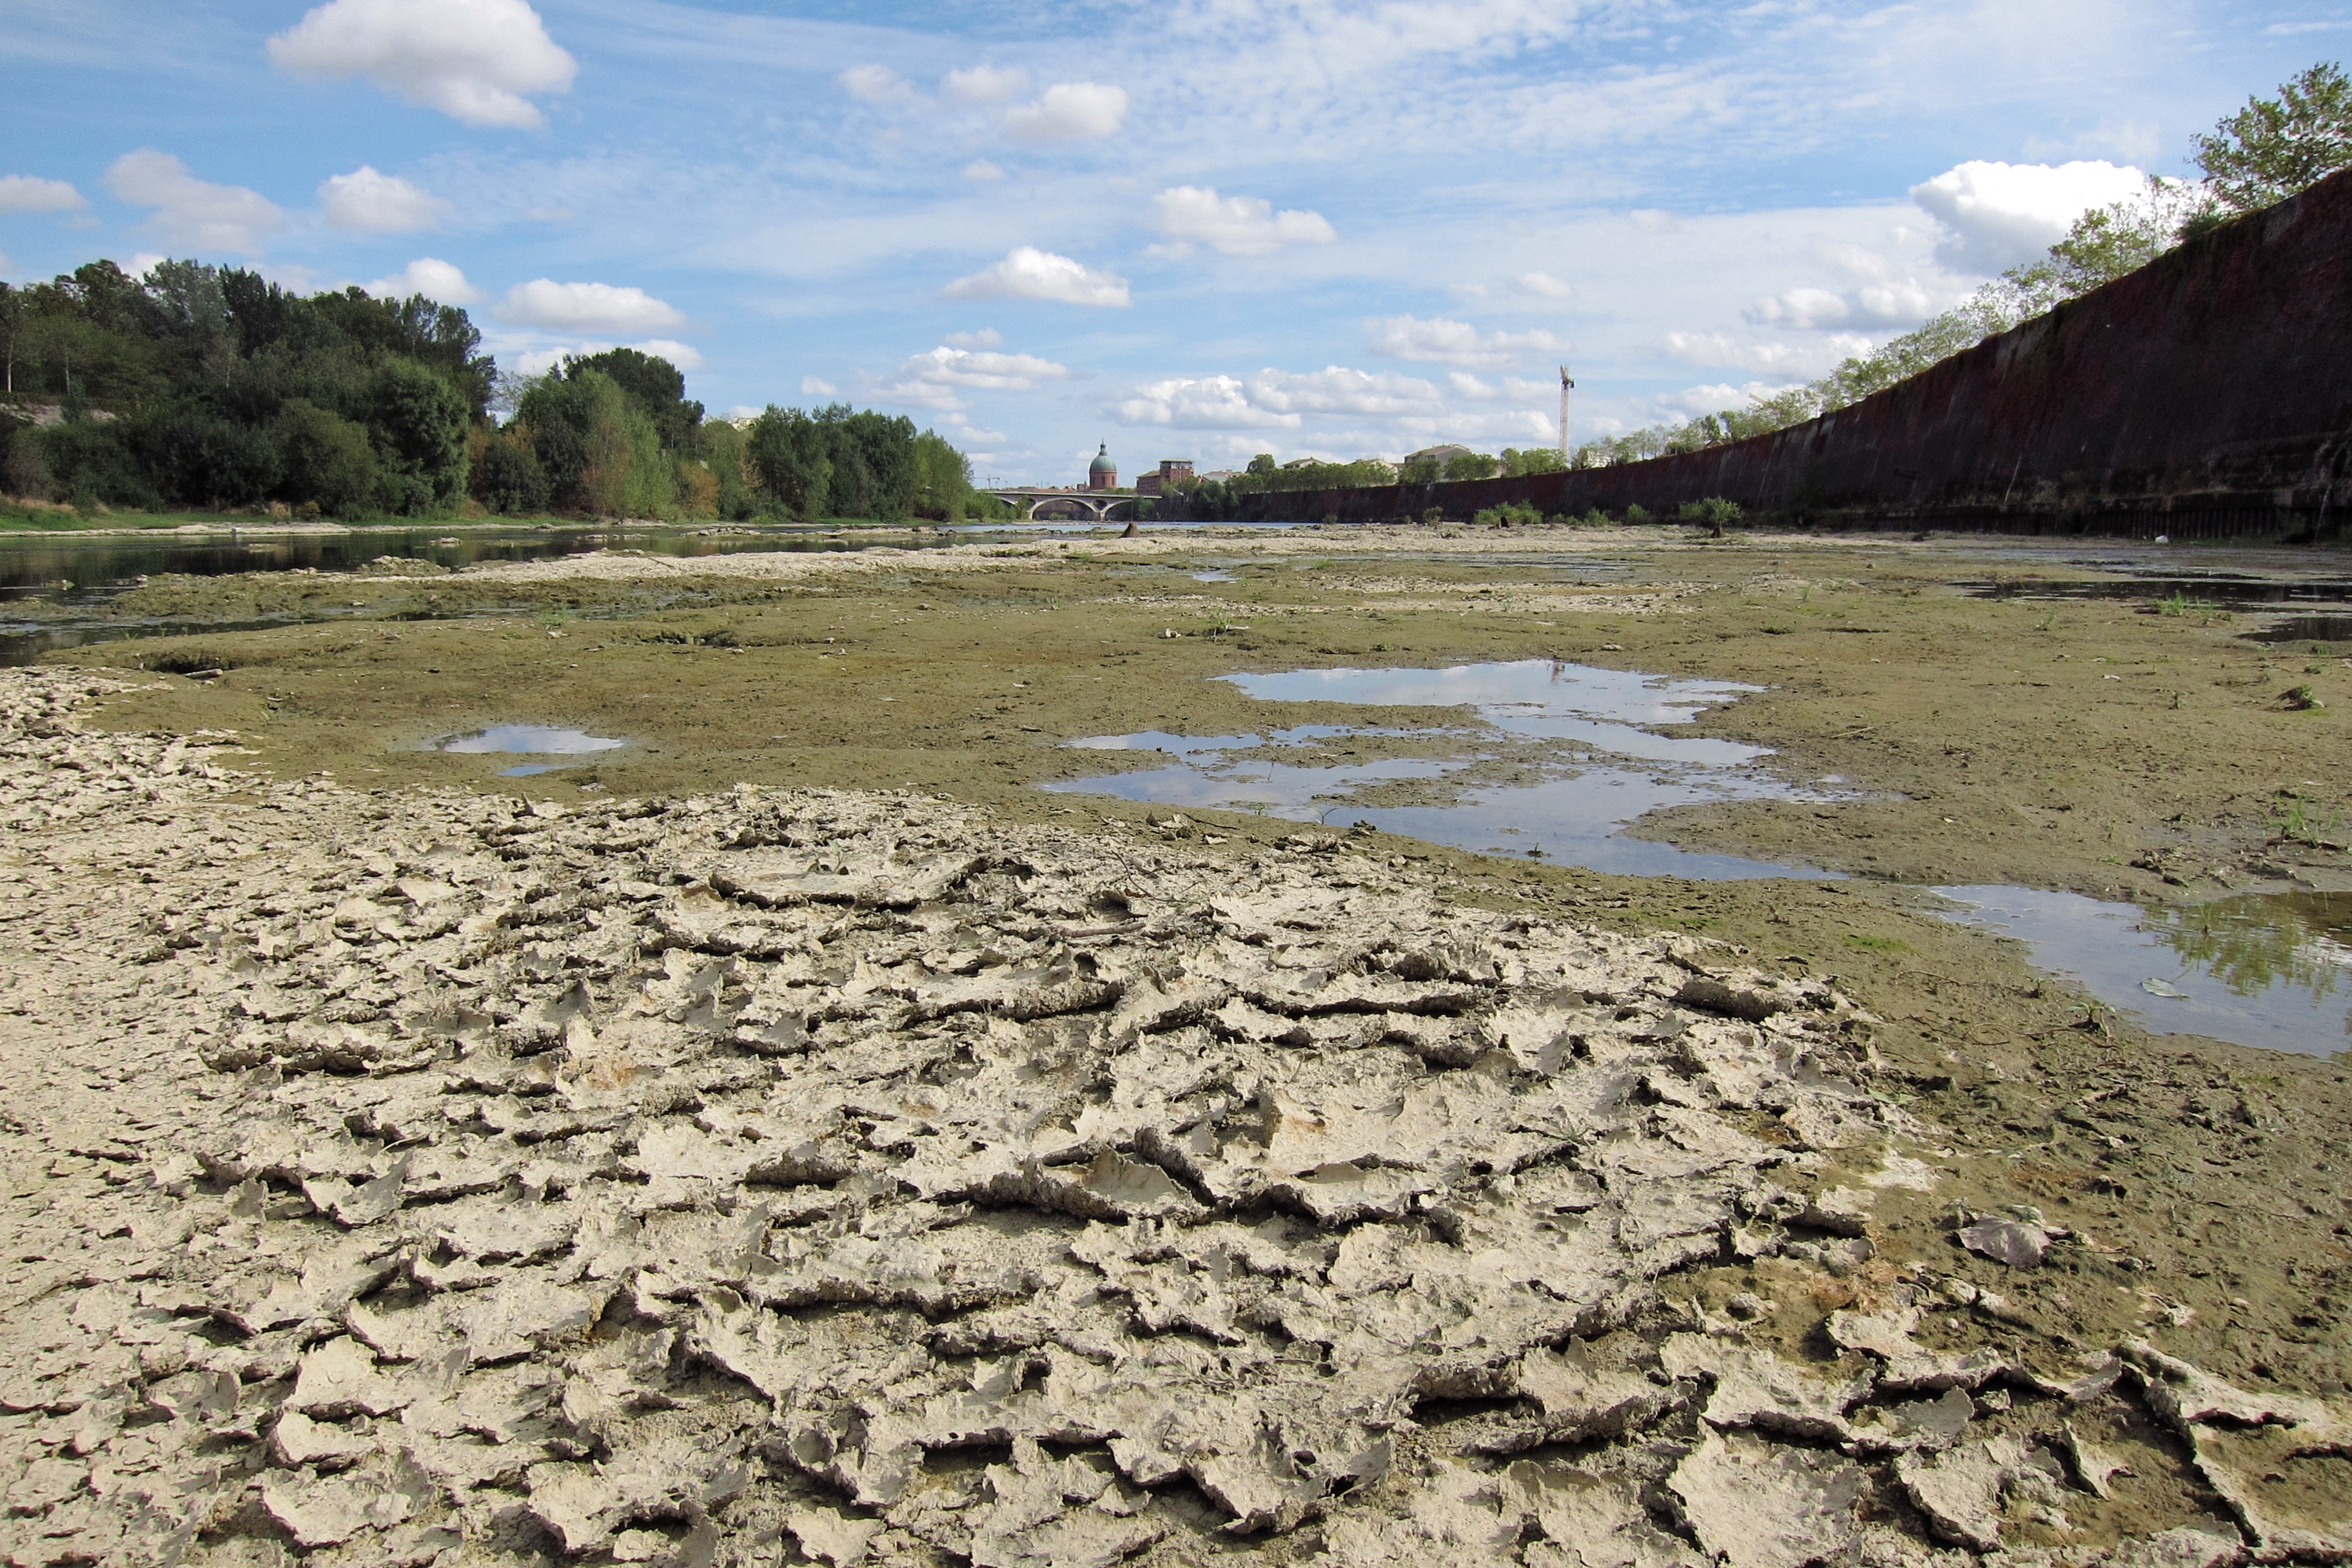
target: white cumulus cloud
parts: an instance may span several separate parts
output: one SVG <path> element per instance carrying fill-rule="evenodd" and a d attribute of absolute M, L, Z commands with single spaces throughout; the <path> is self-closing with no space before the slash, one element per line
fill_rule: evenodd
<path fill-rule="evenodd" d="M 1858 333 L 1837 332 L 1811 343 L 1793 345 L 1777 341 L 1758 342 L 1736 339 L 1727 334 L 1669 331 L 1662 344 L 1669 356 L 1685 363 L 1706 366 L 1725 366 L 1754 372 L 1790 374 L 1819 374 L 1846 358 L 1867 353 L 1872 346 L 1870 339 Z"/>
<path fill-rule="evenodd" d="M 1015 97 L 1026 89 L 1029 79 L 1027 72 L 1020 68 L 982 65 L 950 71 L 943 81 L 949 96 L 968 103 L 995 103 Z"/>
<path fill-rule="evenodd" d="M 964 165 L 961 172 L 964 178 L 978 182 L 987 182 L 1002 180 L 1006 177 L 1006 171 L 1001 166 L 985 159 L 977 159 Z"/>
<path fill-rule="evenodd" d="M 1091 269 L 1072 258 L 1027 246 L 1014 248 L 1001 261 L 974 274 L 952 281 L 942 292 L 953 299 L 1018 298 L 1098 307 L 1126 307 L 1131 303 L 1128 281 L 1115 274 Z"/>
<path fill-rule="evenodd" d="M 1790 384 L 1751 381 L 1738 386 L 1718 384 L 1696 386 L 1654 399 L 1660 408 L 1693 416 L 1752 406 L 1753 403 L 1791 389 Z"/>
<path fill-rule="evenodd" d="M 543 124 L 543 116 L 530 96 L 568 90 L 577 69 L 573 57 L 554 43 L 528 0 L 331 0 L 307 13 L 295 26 L 268 39 L 267 48 L 271 63 L 296 76 L 337 79 L 359 75 L 408 100 L 471 124 L 529 128 Z"/>
<path fill-rule="evenodd" d="M 1265 369 L 1248 379 L 1251 395 L 1263 405 L 1277 411 L 1390 417 L 1431 413 L 1442 405 L 1436 387 L 1420 378 L 1395 373 L 1369 373 L 1349 367 L 1328 366 L 1320 371 L 1299 373 Z"/>
<path fill-rule="evenodd" d="M 1046 143 L 1103 139 L 1118 133 L 1129 106 L 1129 93 L 1117 86 L 1089 82 L 1052 84 L 1035 101 L 1009 110 L 1001 121 L 1003 132 L 1018 140 Z"/>
<path fill-rule="evenodd" d="M 1545 331 L 1482 333 L 1471 323 L 1444 319 L 1423 319 L 1409 315 L 1373 319 L 1365 324 L 1370 350 L 1384 357 L 1476 367 L 1500 367 L 1530 352 L 1566 352 L 1568 341 Z"/>
<path fill-rule="evenodd" d="M 1438 389 L 1426 380 L 1393 373 L 1370 373 L 1345 366 L 1304 373 L 1265 369 L 1247 376 L 1174 377 L 1138 386 L 1134 395 L 1113 405 L 1110 412 L 1125 424 L 1209 430 L 1287 429 L 1299 427 L 1307 416 L 1337 416 L 1386 422 L 1425 420 L 1442 416 L 1445 403 Z"/>
<path fill-rule="evenodd" d="M 1970 161 L 1911 188 L 1913 201 L 1937 220 L 1946 232 L 1936 251 L 1939 261 L 1954 270 L 1988 275 L 2034 258 L 2063 237 L 2082 212 L 2129 198 L 2146 185 L 2141 171 L 2100 161 L 2079 161 L 2055 165 Z"/>
<path fill-rule="evenodd" d="M 1179 254 L 1194 243 L 1205 244 L 1223 254 L 1241 256 L 1267 255 L 1291 243 L 1331 243 L 1337 237 L 1332 226 L 1318 213 L 1303 210 L 1275 211 L 1265 198 L 1244 195 L 1221 196 L 1214 188 L 1185 185 L 1161 191 L 1152 200 L 1152 226 Z"/>
<path fill-rule="evenodd" d="M 838 79 L 846 91 L 858 100 L 878 104 L 919 101 L 920 96 L 913 87 L 890 68 L 877 64 L 864 64 L 843 70 Z"/>
<path fill-rule="evenodd" d="M 945 344 L 905 361 L 890 383 L 878 389 L 878 395 L 898 402 L 919 404 L 946 410 L 963 407 L 959 389 L 1031 391 L 1045 381 L 1066 377 L 1067 367 L 1039 356 L 968 349 Z"/>
<path fill-rule="evenodd" d="M 229 251 L 247 255 L 259 254 L 264 237 L 285 226 L 283 212 L 257 192 L 244 187 L 215 184 L 196 179 L 179 158 L 150 148 L 125 153 L 111 165 L 104 177 L 108 189 L 124 203 L 153 208 L 151 222 L 169 242 L 194 251 Z"/>
<path fill-rule="evenodd" d="M 1570 283 L 1547 272 L 1537 270 L 1522 274 L 1517 280 L 1517 287 L 1526 293 L 1551 299 L 1568 299 L 1573 295 L 1574 289 Z"/>
<path fill-rule="evenodd" d="M 837 394 L 838 388 L 835 384 L 813 375 L 803 376 L 800 385 L 803 395 L 812 396 L 831 396 Z"/>
<path fill-rule="evenodd" d="M 397 234 L 436 227 L 450 214 L 449 204 L 398 176 L 384 174 L 366 164 L 349 174 L 331 176 L 317 190 L 330 226 L 366 233 Z"/>
<path fill-rule="evenodd" d="M 1137 387 L 1136 395 L 1113 405 L 1112 412 L 1122 423 L 1209 430 L 1227 429 L 1295 428 L 1302 423 L 1300 414 L 1270 409 L 1254 404 L 1243 381 L 1229 375 L 1171 378 Z"/>
<path fill-rule="evenodd" d="M 1754 324 L 1800 329 L 1907 326 L 1916 324 L 1951 301 L 1949 296 L 1915 280 L 1905 279 L 1868 285 L 1841 292 L 1812 286 L 1794 288 L 1748 307 L 1743 313 Z"/>
<path fill-rule="evenodd" d="M 681 372 L 696 372 L 709 368 L 706 357 L 694 346 L 673 339 L 653 338 L 632 345 L 646 354 L 665 359 Z"/>
<path fill-rule="evenodd" d="M 369 294 L 383 298 L 401 299 L 420 293 L 443 304 L 462 306 L 478 301 L 483 297 L 457 266 L 435 258 L 419 258 L 392 276 L 362 286 Z"/>
<path fill-rule="evenodd" d="M 78 210 L 87 206 L 87 202 L 75 186 L 68 182 L 34 176 L 10 174 L 0 177 L 0 213 L 32 213 Z"/>
<path fill-rule="evenodd" d="M 1004 341 L 1003 334 L 993 328 L 984 328 L 971 332 L 956 332 L 945 334 L 942 339 L 943 343 L 959 348 L 992 348 L 1001 346 Z"/>
<path fill-rule="evenodd" d="M 637 288 L 593 282 L 560 283 L 545 278 L 512 286 L 504 297 L 499 314 L 515 324 L 554 331 L 622 333 L 656 331 L 684 326 L 687 318 L 672 306 Z"/>

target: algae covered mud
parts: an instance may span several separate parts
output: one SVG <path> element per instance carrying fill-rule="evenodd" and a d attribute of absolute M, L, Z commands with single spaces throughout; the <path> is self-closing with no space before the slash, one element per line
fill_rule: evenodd
<path fill-rule="evenodd" d="M 614 555 L 326 584 L 352 615 L 253 632 L 131 642 L 0 675 L 0 942 L 11 955 L 0 1032 L 12 1095 L 5 1423 L 15 1554 L 29 1560 L 1051 1563 L 1951 1563 L 1969 1552 L 2072 1564 L 2336 1557 L 2352 1551 L 2344 1067 L 2142 1030 L 1944 912 L 1927 886 L 2033 885 L 2193 916 L 2203 898 L 2325 897 L 2340 876 L 2341 650 L 2245 641 L 2252 619 L 2207 605 L 1975 598 L 1950 583 L 1985 562 L 1934 547 L 1307 530 L 692 563 Z M 1467 851 L 1346 821 L 1528 787 L 1608 748 L 1495 722 L 1622 724 L 1588 695 L 1542 712 L 1486 689 L 1456 706 L 1338 672 L 1528 664 L 1619 673 L 1631 694 L 1723 696 L 1633 724 L 1777 784 L 1639 817 L 1641 842 L 1843 874 L 1839 879 L 1629 876 Z M 1284 735 L 1284 766 L 1380 772 L 1381 802 L 1323 825 L 1049 788 L 1166 763 L 1070 740 Z M 133 588 L 133 609 L 301 613 L 310 584 L 242 578 Z M 2002 573 L 2081 577 L 2056 557 Z"/>

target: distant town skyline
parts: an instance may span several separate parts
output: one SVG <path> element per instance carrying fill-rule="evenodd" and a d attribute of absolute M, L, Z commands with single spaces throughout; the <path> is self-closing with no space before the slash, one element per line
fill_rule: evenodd
<path fill-rule="evenodd" d="M 471 310 L 504 367 L 531 371 L 570 352 L 629 342 L 674 360 L 712 413 L 839 400 L 907 415 L 964 447 L 979 477 L 1076 483 L 1102 441 L 1133 475 L 1185 453 L 1202 473 L 1276 458 L 1394 457 L 1432 445 L 1550 447 L 1557 439 L 1558 362 L 1575 369 L 1577 439 L 1728 405 L 1804 380 L 1947 306 L 2150 174 L 2187 174 L 2190 135 L 2312 61 L 2346 55 L 2352 13 L 2344 4 L 2156 0 L 1702 7 L 1664 0 L 1429 0 L 1423 4 L 905 5 L 887 14 L 830 3 L 627 4 L 614 0 L 203 0 L 163 9 L 124 0 L 31 0 L 0 16 L 11 87 L 0 165 L 0 275 L 23 282 L 106 255 L 135 268 L 166 254 L 254 267 L 291 285 L 425 292 Z"/>

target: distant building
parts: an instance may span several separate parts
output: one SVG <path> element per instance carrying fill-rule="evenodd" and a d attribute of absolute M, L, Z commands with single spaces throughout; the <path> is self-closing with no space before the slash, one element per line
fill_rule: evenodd
<path fill-rule="evenodd" d="M 1139 476 L 1135 485 L 1136 492 L 1142 495 L 1159 495 L 1171 491 L 1180 482 L 1191 480 L 1194 478 L 1192 459 L 1161 459 L 1157 471 Z"/>
<path fill-rule="evenodd" d="M 1433 461 L 1442 472 L 1445 465 L 1455 457 L 1471 455 L 1471 448 L 1456 444 L 1445 444 L 1424 448 L 1409 454 L 1400 460 L 1399 467 L 1423 460 Z"/>
<path fill-rule="evenodd" d="M 1316 458 L 1302 458 L 1285 462 L 1281 467 L 1286 470 L 1319 466 L 1323 460 Z"/>
<path fill-rule="evenodd" d="M 1118 474 L 1115 463 L 1108 458 L 1106 442 L 1101 444 L 1097 456 L 1089 466 L 1086 488 L 1090 490 L 1115 490 L 1118 487 Z"/>

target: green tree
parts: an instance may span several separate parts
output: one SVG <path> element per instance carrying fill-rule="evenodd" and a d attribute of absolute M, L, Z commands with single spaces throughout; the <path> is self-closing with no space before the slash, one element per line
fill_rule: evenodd
<path fill-rule="evenodd" d="M 0 393 L 13 398 L 16 391 L 15 373 L 18 345 L 25 330 L 28 310 L 24 292 L 0 280 Z"/>
<path fill-rule="evenodd" d="M 961 521 L 971 509 L 972 486 L 969 458 L 933 431 L 924 431 L 915 438 L 913 448 L 914 472 L 910 509 L 918 516 L 946 521 Z"/>
<path fill-rule="evenodd" d="M 751 424 L 747 433 L 747 459 L 759 477 L 768 510 L 810 521 L 825 514 L 833 471 L 824 431 L 803 410 L 769 405 Z"/>
<path fill-rule="evenodd" d="M 1277 472 L 1279 466 L 1271 453 L 1260 453 L 1252 457 L 1245 468 L 1244 473 L 1254 476 L 1271 476 Z"/>
<path fill-rule="evenodd" d="M 2332 173 L 2352 165 L 2352 82 L 2336 62 L 2315 64 L 2281 87 L 2277 99 L 2251 98 L 2244 109 L 2217 123 L 2214 132 L 2195 137 L 2195 160 L 2220 205 L 2232 212 L 2256 211 L 2298 193 Z"/>
<path fill-rule="evenodd" d="M 272 429 L 284 461 L 279 494 L 289 502 L 315 504 L 323 514 L 348 519 L 362 517 L 377 500 L 382 470 L 368 428 L 299 398 L 285 403 Z"/>
<path fill-rule="evenodd" d="M 465 489 L 469 410 L 464 395 L 445 378 L 416 361 L 392 356 L 376 367 L 364 393 L 367 417 L 382 462 L 380 488 L 386 510 L 414 516 L 454 501 Z"/>
<path fill-rule="evenodd" d="M 567 356 L 562 372 L 567 379 L 592 370 L 608 376 L 641 412 L 653 421 L 666 451 L 688 449 L 703 417 L 703 405 L 685 397 L 684 375 L 667 360 L 631 347 L 617 347 L 592 356 Z"/>
<path fill-rule="evenodd" d="M 1475 453 L 1459 453 L 1446 460 L 1444 470 L 1444 478 L 1450 481 L 1481 479 L 1493 477 L 1496 470 L 1496 459 L 1492 456 Z"/>
<path fill-rule="evenodd" d="M 469 472 L 469 487 L 474 498 L 491 511 L 508 516 L 528 515 L 545 510 L 550 501 L 550 488 L 545 472 L 527 440 L 518 432 L 503 432 L 487 441 Z"/>

